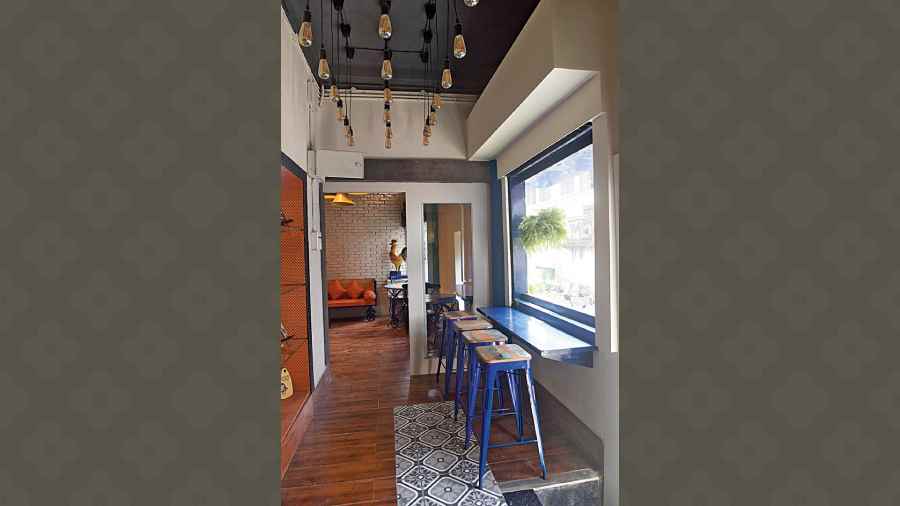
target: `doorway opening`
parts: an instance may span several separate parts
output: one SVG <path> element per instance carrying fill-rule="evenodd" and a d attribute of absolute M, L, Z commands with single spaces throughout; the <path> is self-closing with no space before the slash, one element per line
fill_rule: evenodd
<path fill-rule="evenodd" d="M 326 242 L 327 316 L 329 328 L 348 322 L 371 322 L 356 328 L 370 328 L 374 331 L 383 326 L 401 330 L 404 337 L 408 332 L 408 307 L 405 287 L 407 282 L 406 255 L 407 248 L 405 194 L 397 192 L 352 192 L 325 194 L 323 206 L 324 225 Z"/>

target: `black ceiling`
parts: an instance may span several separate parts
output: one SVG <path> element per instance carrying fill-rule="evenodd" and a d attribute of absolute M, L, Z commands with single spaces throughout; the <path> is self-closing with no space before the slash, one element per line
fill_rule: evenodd
<path fill-rule="evenodd" d="M 455 1 L 466 42 L 467 54 L 461 61 L 450 57 L 454 86 L 444 93 L 480 94 L 540 0 L 483 0 L 474 7 L 466 7 L 461 0 L 437 0 L 435 39 L 440 41 L 441 49 L 437 55 L 431 55 L 432 67 L 430 77 L 432 84 L 439 79 L 441 67 L 449 46 L 445 25 L 448 2 Z M 419 51 L 422 47 L 422 30 L 426 24 L 425 0 L 393 0 L 390 12 L 393 30 L 389 46 L 394 50 L 392 60 L 394 75 L 390 87 L 395 90 L 415 91 L 423 89 L 423 65 L 417 53 L 404 53 L 397 50 L 410 50 Z M 344 20 L 351 25 L 351 44 L 357 47 L 383 48 L 384 44 L 377 31 L 380 8 L 380 0 L 344 0 Z M 335 42 L 340 31 L 336 13 L 332 21 L 332 0 L 308 0 L 313 18 L 314 40 L 312 47 L 302 49 L 314 74 L 318 66 L 321 30 L 320 1 L 324 4 L 326 16 L 324 20 L 325 44 L 333 74 L 337 74 L 331 34 L 335 33 Z M 383 89 L 383 83 L 380 77 L 382 54 L 376 51 L 356 50 L 351 69 L 354 86 L 363 89 Z M 297 32 L 307 0 L 281 0 L 293 29 Z M 454 6 L 450 3 L 450 32 L 455 21 Z M 342 87 L 347 83 L 346 72 L 342 71 L 339 80 Z M 344 61 L 344 45 L 341 41 L 341 66 Z"/>

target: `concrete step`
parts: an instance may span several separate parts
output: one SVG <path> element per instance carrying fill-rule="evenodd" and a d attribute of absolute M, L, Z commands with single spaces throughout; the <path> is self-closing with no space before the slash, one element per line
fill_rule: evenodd
<path fill-rule="evenodd" d="M 583 469 L 555 475 L 549 480 L 534 479 L 516 480 L 498 484 L 507 499 L 509 506 L 601 506 L 602 490 L 602 480 L 600 474 L 591 469 Z"/>

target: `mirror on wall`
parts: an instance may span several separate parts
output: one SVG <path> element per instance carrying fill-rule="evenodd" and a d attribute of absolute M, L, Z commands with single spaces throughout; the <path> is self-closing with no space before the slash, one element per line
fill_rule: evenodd
<path fill-rule="evenodd" d="M 426 204 L 424 205 L 423 228 L 423 258 L 425 278 L 425 301 L 428 342 L 426 350 L 426 357 L 437 356 L 441 341 L 440 317 L 443 312 L 457 310 L 471 310 L 473 299 L 471 204 Z"/>

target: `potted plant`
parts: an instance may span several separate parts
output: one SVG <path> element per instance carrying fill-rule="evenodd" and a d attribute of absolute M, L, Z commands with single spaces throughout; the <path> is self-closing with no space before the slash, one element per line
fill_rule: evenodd
<path fill-rule="evenodd" d="M 547 208 L 534 215 L 524 217 L 519 226 L 520 238 L 525 249 L 530 252 L 540 249 L 560 246 L 566 241 L 567 235 L 565 224 L 565 215 L 561 208 Z"/>

